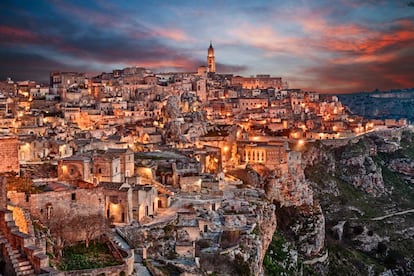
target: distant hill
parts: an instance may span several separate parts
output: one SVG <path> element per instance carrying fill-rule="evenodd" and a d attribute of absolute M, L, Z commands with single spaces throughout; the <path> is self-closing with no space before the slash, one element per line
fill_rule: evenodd
<path fill-rule="evenodd" d="M 338 97 L 342 103 L 348 107 L 352 113 L 372 119 L 381 119 L 392 118 L 396 119 L 403 118 L 407 118 L 410 122 L 414 122 L 414 88 L 409 89 L 385 91 L 365 92 L 351 94 L 344 94 L 338 95 Z"/>

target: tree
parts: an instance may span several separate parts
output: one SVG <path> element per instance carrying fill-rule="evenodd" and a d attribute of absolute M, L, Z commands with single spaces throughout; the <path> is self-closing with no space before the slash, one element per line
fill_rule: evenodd
<path fill-rule="evenodd" d="M 46 221 L 45 224 L 48 227 L 51 238 L 54 254 L 60 258 L 63 256 L 63 251 L 64 247 L 73 241 L 73 228 L 71 224 L 71 219 L 70 215 L 67 211 L 59 210 L 54 210 L 54 211 Z"/>
<path fill-rule="evenodd" d="M 28 193 L 26 194 L 39 193 L 41 189 L 33 185 L 33 181 L 30 178 L 26 177 L 21 177 L 11 174 L 6 174 L 7 180 L 7 191 L 14 191 Z"/>
<path fill-rule="evenodd" d="M 90 215 L 81 215 L 74 218 L 73 225 L 78 229 L 83 230 L 85 246 L 88 248 L 91 240 L 93 240 L 108 232 L 109 229 L 106 218 L 101 214 L 92 214 Z"/>

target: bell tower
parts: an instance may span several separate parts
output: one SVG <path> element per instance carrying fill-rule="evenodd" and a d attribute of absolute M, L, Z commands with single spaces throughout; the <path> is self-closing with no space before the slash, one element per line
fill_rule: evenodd
<path fill-rule="evenodd" d="M 208 71 L 208 72 L 215 73 L 215 62 L 214 49 L 212 45 L 212 43 L 210 40 L 210 45 L 208 49 L 207 61 Z"/>

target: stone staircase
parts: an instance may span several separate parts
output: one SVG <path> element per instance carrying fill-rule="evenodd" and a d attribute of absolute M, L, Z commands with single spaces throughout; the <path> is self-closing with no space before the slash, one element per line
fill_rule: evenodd
<path fill-rule="evenodd" d="M 170 191 L 166 186 L 159 182 L 152 179 L 151 178 L 150 184 L 154 186 L 158 191 L 159 192 L 163 194 L 169 195 L 170 196 L 174 195 L 174 192 Z"/>
<path fill-rule="evenodd" d="M 1 247 L 5 247 L 4 248 L 3 252 L 8 256 L 3 256 L 9 259 L 12 265 L 14 272 L 15 276 L 26 275 L 35 275 L 35 273 L 34 269 L 28 260 L 22 256 L 20 252 L 12 247 L 8 241 L 3 235 L 4 234 L 0 233 L 0 243 Z"/>
<path fill-rule="evenodd" d="M 36 273 L 40 273 L 44 268 L 49 268 L 49 259 L 45 252 L 45 248 L 42 248 L 36 245 L 36 238 L 32 235 L 21 232 L 20 231 L 13 218 L 13 213 L 9 210 L 4 210 L 0 210 L 0 249 L 6 264 L 4 269 L 7 273 L 4 275 L 36 275 Z"/>

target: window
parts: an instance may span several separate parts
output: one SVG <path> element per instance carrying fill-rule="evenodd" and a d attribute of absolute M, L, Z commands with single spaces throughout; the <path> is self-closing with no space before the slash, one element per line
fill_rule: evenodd
<path fill-rule="evenodd" d="M 76 200 L 76 193 L 72 193 L 71 195 L 71 199 L 72 201 Z"/>
<path fill-rule="evenodd" d="M 98 173 L 101 174 L 102 173 L 102 169 L 100 168 L 98 168 Z"/>

